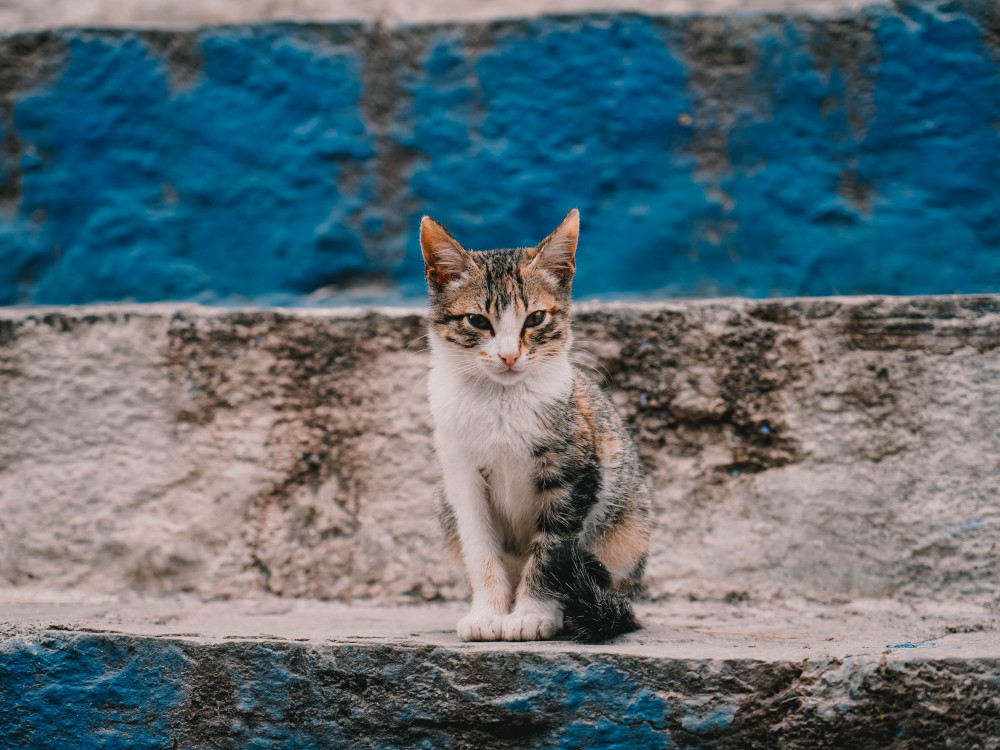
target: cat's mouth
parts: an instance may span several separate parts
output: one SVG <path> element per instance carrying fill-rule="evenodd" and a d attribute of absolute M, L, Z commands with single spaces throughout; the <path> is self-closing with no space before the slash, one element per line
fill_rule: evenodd
<path fill-rule="evenodd" d="M 489 373 L 491 377 L 498 382 L 507 384 L 519 381 L 526 373 L 526 367 L 517 367 L 515 368 L 507 367 L 502 369 L 490 369 Z"/>

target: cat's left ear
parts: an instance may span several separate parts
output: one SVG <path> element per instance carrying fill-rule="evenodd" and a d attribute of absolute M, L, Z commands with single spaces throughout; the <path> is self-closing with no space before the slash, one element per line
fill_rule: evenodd
<path fill-rule="evenodd" d="M 572 279 L 575 272 L 575 255 L 579 233 L 579 211 L 574 208 L 566 216 L 557 228 L 537 246 L 528 251 L 526 255 L 531 267 L 549 272 L 561 283 L 565 283 Z"/>

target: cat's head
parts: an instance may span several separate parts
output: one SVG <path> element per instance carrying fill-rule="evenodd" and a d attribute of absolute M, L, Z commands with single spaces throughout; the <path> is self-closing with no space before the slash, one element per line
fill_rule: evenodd
<path fill-rule="evenodd" d="M 551 370 L 557 360 L 565 357 L 572 342 L 570 326 L 570 303 L 579 225 L 579 211 L 572 209 L 556 230 L 535 247 L 470 252 L 463 248 L 443 226 L 428 217 L 423 218 L 420 229 L 420 242 L 425 264 L 431 307 L 431 324 L 436 350 L 445 351 L 465 374 L 508 385 Z"/>

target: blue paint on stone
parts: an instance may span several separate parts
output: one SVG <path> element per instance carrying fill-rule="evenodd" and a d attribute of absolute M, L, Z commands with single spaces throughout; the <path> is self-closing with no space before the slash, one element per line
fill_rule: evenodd
<path fill-rule="evenodd" d="M 22 264 L 33 262 L 39 273 L 29 299 L 40 304 L 127 298 L 142 301 L 189 298 L 209 289 L 220 296 L 309 291 L 326 279 L 368 268 L 360 237 L 344 228 L 352 212 L 368 198 L 363 191 L 345 196 L 337 186 L 337 177 L 347 164 L 366 160 L 373 150 L 358 110 L 360 60 L 356 50 L 340 50 L 300 33 L 290 35 L 276 29 L 208 32 L 199 39 L 204 64 L 193 85 L 171 92 L 168 67 L 137 35 L 69 35 L 69 62 L 55 83 L 17 101 L 13 121 L 20 138 L 41 156 L 30 166 L 22 159 L 22 193 L 19 220 L 13 222 Z M 9 281 L 0 290 L 4 303 L 18 301 Z M 36 211 L 45 216 L 41 226 L 29 226 Z"/>
<path fill-rule="evenodd" d="M 700 735 L 725 730 L 731 725 L 739 707 L 735 705 L 722 705 L 711 708 L 708 712 L 687 714 L 682 718 L 681 723 L 684 729 Z"/>
<path fill-rule="evenodd" d="M 878 732 L 887 713 L 896 721 L 908 717 L 893 695 L 884 694 L 886 669 L 920 687 L 930 701 L 950 701 L 947 716 L 932 716 L 934 723 L 924 737 L 948 728 L 963 740 L 988 736 L 995 723 L 983 725 L 983 707 L 996 699 L 996 660 L 938 660 L 930 671 L 925 662 L 900 660 L 885 665 L 877 656 L 811 664 L 829 679 L 798 681 L 799 701 L 784 703 L 781 725 L 754 723 L 760 709 L 802 674 L 802 664 L 760 663 L 750 660 L 651 659 L 620 654 L 456 649 L 422 645 L 317 646 L 277 641 L 232 641 L 208 646 L 164 638 L 103 634 L 47 634 L 0 642 L 0 747 L 50 749 L 233 747 L 247 748 L 406 747 L 640 748 L 746 746 L 759 741 L 761 729 L 823 746 L 822 738 L 843 736 L 843 727 L 814 708 L 850 696 L 852 727 Z M 906 720 L 917 721 L 922 708 Z"/>
<path fill-rule="evenodd" d="M 582 663 L 568 662 L 541 669 L 527 664 L 522 671 L 522 678 L 526 684 L 536 688 L 528 694 L 517 696 L 505 706 L 518 713 L 528 711 L 580 717 L 554 730 L 553 746 L 563 748 L 595 747 L 624 748 L 664 747 L 670 745 L 670 733 L 667 729 L 667 720 L 671 712 L 666 702 L 626 672 L 606 662 Z"/>
<path fill-rule="evenodd" d="M 602 717 L 592 721 L 578 720 L 570 723 L 560 735 L 556 747 L 568 750 L 575 750 L 579 748 L 600 748 L 610 750 L 630 750 L 634 748 L 667 748 L 671 746 L 669 733 L 659 732 L 645 725 L 625 726 Z"/>
<path fill-rule="evenodd" d="M 82 637 L 78 638 L 46 638 L 30 642 L 20 640 L 0 642 L 0 716 L 0 747 L 27 748 L 165 748 L 175 747 L 170 737 L 170 714 L 186 697 L 190 663 L 176 647 L 155 642 Z"/>
<path fill-rule="evenodd" d="M 714 30 L 697 17 L 591 16 L 534 19 L 489 25 L 375 30 L 345 25 L 211 29 L 187 36 L 200 64 L 180 78 L 146 36 L 130 32 L 57 32 L 67 58 L 54 77 L 15 97 L 11 122 L 21 153 L 0 157 L 0 178 L 19 181 L 19 202 L 0 217 L 0 304 L 183 299 L 298 303 L 319 287 L 376 279 L 391 285 L 379 295 L 390 299 L 419 298 L 424 292 L 415 230 L 421 213 L 431 213 L 473 248 L 536 243 L 575 205 L 584 218 L 576 288 L 577 296 L 906 294 L 1000 292 L 1000 55 L 974 14 L 953 3 L 916 2 L 866 8 L 847 21 L 799 16 L 731 15 Z M 389 34 L 387 46 L 372 45 L 375 34 Z M 379 67 L 384 55 L 401 64 Z"/>

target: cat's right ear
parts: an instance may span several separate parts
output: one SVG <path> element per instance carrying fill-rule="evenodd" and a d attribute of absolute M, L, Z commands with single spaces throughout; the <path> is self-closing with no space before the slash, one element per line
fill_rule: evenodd
<path fill-rule="evenodd" d="M 425 263 L 427 281 L 438 287 L 442 287 L 459 277 L 468 267 L 469 259 L 467 252 L 443 226 L 428 216 L 424 216 L 421 221 L 420 230 L 420 244 Z"/>

